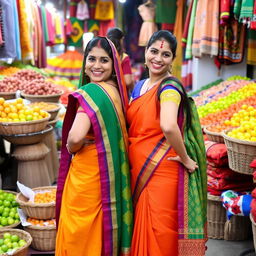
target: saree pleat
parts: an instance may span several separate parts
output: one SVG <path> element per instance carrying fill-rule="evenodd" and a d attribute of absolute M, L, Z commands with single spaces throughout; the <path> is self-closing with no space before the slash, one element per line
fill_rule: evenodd
<path fill-rule="evenodd" d="M 66 181 L 63 194 L 63 199 L 66 203 L 62 205 L 61 212 L 61 216 L 59 222 L 59 226 L 56 241 L 56 250 L 55 255 L 59 256 L 72 255 L 80 255 L 87 256 L 91 255 L 100 256 L 102 249 L 102 213 L 100 179 L 97 153 L 95 144 L 86 146 L 73 157 Z"/>

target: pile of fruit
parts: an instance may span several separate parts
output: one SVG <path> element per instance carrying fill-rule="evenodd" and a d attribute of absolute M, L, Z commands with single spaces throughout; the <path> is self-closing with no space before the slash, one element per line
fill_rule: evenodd
<path fill-rule="evenodd" d="M 38 107 L 43 110 L 48 111 L 54 110 L 59 107 L 57 106 L 59 105 L 54 104 L 56 103 L 41 102 L 37 102 L 29 104 L 30 107 Z"/>
<path fill-rule="evenodd" d="M 12 224 L 20 222 L 20 219 L 19 215 L 17 211 L 18 203 L 16 202 L 15 195 L 11 193 L 5 192 L 1 190 L 0 191 L 0 227 L 4 227 L 10 225 L 14 225 Z"/>
<path fill-rule="evenodd" d="M 45 191 L 39 192 L 36 193 L 34 199 L 34 203 L 48 203 L 55 202 L 56 200 L 56 189 L 54 188 L 49 191 Z"/>
<path fill-rule="evenodd" d="M 23 99 L 19 98 L 12 102 L 8 102 L 6 101 L 2 98 L 0 98 L 0 122 L 22 122 L 38 120 L 48 117 L 50 115 L 47 112 L 42 110 L 38 107 L 29 107 L 24 104 Z"/>
<path fill-rule="evenodd" d="M 18 235 L 9 233 L 10 232 L 5 232 L 1 238 L 0 239 L 0 254 L 2 254 L 10 252 L 10 253 L 16 250 L 21 247 L 25 246 L 27 243 L 25 240 L 21 239 Z M 11 253 L 10 255 L 12 255 Z"/>
<path fill-rule="evenodd" d="M 44 220 L 40 220 L 33 218 L 28 217 L 27 220 L 27 222 L 31 223 L 32 225 L 39 226 L 55 226 L 56 224 L 56 220 L 54 219 Z"/>

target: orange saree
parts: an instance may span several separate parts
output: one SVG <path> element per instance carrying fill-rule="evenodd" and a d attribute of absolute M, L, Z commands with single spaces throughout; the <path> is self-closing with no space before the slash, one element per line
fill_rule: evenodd
<path fill-rule="evenodd" d="M 131 177 L 132 193 L 136 190 L 140 190 L 140 184 L 136 183 L 137 179 L 141 174 L 140 172 L 144 163 L 151 153 L 153 161 L 160 162 L 149 181 L 140 194 L 139 198 L 133 198 L 136 203 L 136 207 L 134 215 L 135 220 L 132 244 L 132 255 L 141 256 L 173 256 L 178 255 L 178 219 L 177 204 L 178 182 L 178 163 L 167 160 L 167 157 L 176 155 L 175 151 L 166 149 L 167 144 L 163 150 L 158 143 L 164 137 L 160 126 L 159 113 L 156 106 L 159 103 L 156 97 L 156 91 L 158 86 L 155 86 L 145 94 L 139 97 L 132 102 L 128 110 L 129 136 L 130 147 L 129 148 L 129 157 L 131 165 Z M 151 163 L 148 163 L 150 169 Z"/>

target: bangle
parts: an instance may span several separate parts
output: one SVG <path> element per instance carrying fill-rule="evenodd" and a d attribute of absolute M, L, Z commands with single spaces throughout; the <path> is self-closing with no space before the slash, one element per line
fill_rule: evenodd
<path fill-rule="evenodd" d="M 68 143 L 66 144 L 66 148 L 68 152 L 68 153 L 72 155 L 73 153 L 70 149 Z"/>

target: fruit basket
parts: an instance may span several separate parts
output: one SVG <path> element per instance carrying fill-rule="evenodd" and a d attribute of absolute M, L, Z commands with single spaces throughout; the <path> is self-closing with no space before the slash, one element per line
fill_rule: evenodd
<path fill-rule="evenodd" d="M 224 138 L 225 145 L 227 146 L 228 160 L 230 169 L 243 174 L 251 175 L 253 172 L 253 168 L 250 168 L 250 163 L 252 162 L 256 155 L 256 142 L 241 140 L 228 136 L 227 131 L 222 133 L 222 134 Z"/>
<path fill-rule="evenodd" d="M 37 132 L 22 134 L 7 135 L 3 135 L 3 138 L 13 144 L 20 145 L 29 145 L 41 142 L 43 139 L 47 134 L 48 133 L 53 130 L 53 127 L 51 125 L 47 125 L 45 129 L 41 131 Z"/>
<path fill-rule="evenodd" d="M 4 98 L 6 100 L 15 99 L 16 97 L 16 92 L 0 92 L 0 97 Z"/>
<path fill-rule="evenodd" d="M 58 103 L 59 101 L 59 99 L 63 93 L 63 91 L 59 91 L 61 92 L 56 94 L 42 95 L 38 95 L 26 94 L 22 92 L 21 95 L 23 97 L 28 100 L 32 102 L 38 102 L 42 101 L 47 102 L 53 102 Z"/>
<path fill-rule="evenodd" d="M 20 221 L 17 210 L 13 211 L 15 210 L 11 209 L 17 205 L 14 206 L 12 201 L 14 201 L 15 200 L 6 199 L 3 194 L 4 193 L 12 194 L 14 199 L 16 198 L 17 192 L 7 190 L 3 190 L 0 194 L 0 199 L 3 203 L 1 207 L 3 207 L 3 213 L 2 211 L 0 215 L 1 217 L 0 225 L 1 224 L 0 230 L 17 227 L 20 223 Z M 3 216 L 4 213 L 6 208 L 9 208 L 8 212 L 8 216 Z M 11 224 L 8 225 L 9 220 L 9 216 L 11 219 Z M 9 204 L 7 205 L 6 206 L 4 200 L 9 201 L 9 202 L 5 202 Z M 7 218 L 2 218 L 2 217 L 6 217 Z M 9 213 L 12 212 L 12 214 Z M 6 223 L 3 222 L 5 221 Z M 16 215 L 17 213 L 17 217 Z"/>
<path fill-rule="evenodd" d="M 29 225 L 29 226 L 24 227 L 24 230 L 28 232 L 32 237 L 33 239 L 31 245 L 34 249 L 41 251 L 50 251 L 55 250 L 56 234 L 56 225 L 46 226 Z"/>
<path fill-rule="evenodd" d="M 56 204 L 54 200 L 54 202 L 46 203 L 41 203 L 29 202 L 28 198 L 25 197 L 22 193 L 18 193 L 16 197 L 16 201 L 17 201 L 20 207 L 28 217 L 34 218 L 37 219 L 50 219 L 55 218 L 55 206 Z M 56 189 L 56 186 L 47 186 L 43 187 L 39 187 L 31 189 L 35 192 L 38 192 L 49 191 L 53 189 Z"/>
<path fill-rule="evenodd" d="M 32 241 L 32 237 L 31 236 L 28 232 L 18 229 L 2 229 L 4 230 L 0 230 L 0 238 L 2 238 L 5 233 L 8 233 L 13 236 L 13 235 L 17 235 L 20 239 L 25 241 L 22 246 L 16 249 L 12 254 L 2 253 L 1 252 L 1 256 L 6 256 L 10 255 L 19 256 L 27 256 L 28 254 L 28 248 L 30 245 Z"/>
<path fill-rule="evenodd" d="M 3 135 L 15 135 L 20 134 L 33 133 L 41 131 L 45 129 L 50 118 L 50 114 L 48 114 L 48 116 L 44 118 L 37 120 L 21 122 L 0 122 L 0 134 Z"/>
<path fill-rule="evenodd" d="M 220 143 L 224 143 L 224 139 L 221 133 L 209 131 L 206 126 L 203 130 L 204 132 L 207 136 L 210 141 L 212 141 Z"/>

